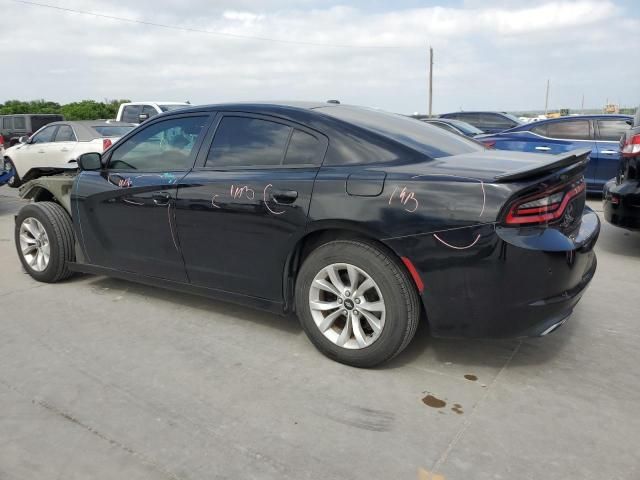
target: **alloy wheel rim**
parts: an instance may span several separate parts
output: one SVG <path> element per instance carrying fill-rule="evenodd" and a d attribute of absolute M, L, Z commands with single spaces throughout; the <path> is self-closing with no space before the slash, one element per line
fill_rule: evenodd
<path fill-rule="evenodd" d="M 313 320 L 322 334 L 335 345 L 347 349 L 360 349 L 368 347 L 379 338 L 385 323 L 386 307 L 380 288 L 370 275 L 360 268 L 348 263 L 336 263 L 327 266 L 320 270 L 312 281 L 309 293 L 309 305 Z"/>
<path fill-rule="evenodd" d="M 47 267 L 50 260 L 50 242 L 46 231 L 40 221 L 33 217 L 29 217 L 22 221 L 19 232 L 19 241 L 22 255 L 29 267 L 37 272 L 43 272 Z"/>

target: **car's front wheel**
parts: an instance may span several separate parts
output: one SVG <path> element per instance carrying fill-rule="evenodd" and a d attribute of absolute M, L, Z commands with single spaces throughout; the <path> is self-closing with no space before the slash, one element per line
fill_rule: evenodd
<path fill-rule="evenodd" d="M 27 272 L 35 279 L 42 282 L 53 283 L 69 277 L 72 273 L 68 267 L 68 262 L 75 261 L 73 228 L 71 219 L 67 212 L 59 204 L 52 202 L 40 202 L 25 205 L 17 215 L 15 227 L 15 241 L 20 261 Z"/>
<path fill-rule="evenodd" d="M 314 345 L 327 356 L 339 362 L 358 367 L 370 367 L 388 360 L 402 351 L 409 343 L 415 333 L 421 312 L 417 292 L 406 272 L 392 256 L 375 245 L 355 240 L 338 240 L 322 245 L 309 254 L 301 266 L 296 285 L 296 310 L 303 328 Z"/>

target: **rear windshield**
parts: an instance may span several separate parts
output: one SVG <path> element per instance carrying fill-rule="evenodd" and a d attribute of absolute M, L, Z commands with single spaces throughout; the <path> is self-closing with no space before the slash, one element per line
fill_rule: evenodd
<path fill-rule="evenodd" d="M 44 126 L 50 123 L 64 120 L 63 116 L 59 115 L 49 115 L 45 116 L 33 115 L 31 117 L 31 131 L 35 132 Z"/>
<path fill-rule="evenodd" d="M 317 108 L 317 110 L 323 113 L 374 132 L 401 143 L 432 158 L 437 158 L 482 151 L 486 148 L 477 142 L 418 120 L 400 115 L 365 108 L 341 106 Z"/>
<path fill-rule="evenodd" d="M 168 105 L 158 105 L 162 112 L 165 112 L 177 110 L 185 108 L 191 106 L 191 105 L 183 105 L 179 104 L 177 105 L 170 104 Z"/>
<path fill-rule="evenodd" d="M 92 129 L 96 131 L 100 137 L 119 137 L 123 136 L 129 132 L 135 127 L 132 126 L 92 126 Z"/>

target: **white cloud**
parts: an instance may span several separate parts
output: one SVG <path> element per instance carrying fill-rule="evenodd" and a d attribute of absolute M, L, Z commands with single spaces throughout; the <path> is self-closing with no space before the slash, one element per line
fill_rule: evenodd
<path fill-rule="evenodd" d="M 470 1 L 463 7 L 438 6 L 425 8 L 373 10 L 346 5 L 322 6 L 307 0 L 292 7 L 284 0 L 219 2 L 197 0 L 181 3 L 142 0 L 138 2 L 65 0 L 60 6 L 148 21 L 233 34 L 323 44 L 360 46 L 355 48 L 287 44 L 168 29 L 12 4 L 3 9 L 3 23 L 12 27 L 0 32 L 0 48 L 4 53 L 1 101 L 11 98 L 47 98 L 63 102 L 87 98 L 117 98 L 177 100 L 189 99 L 195 103 L 256 99 L 339 99 L 352 103 L 371 105 L 402 112 L 425 111 L 426 103 L 427 44 L 435 47 L 434 105 L 437 111 L 474 108 L 510 110 L 542 107 L 546 78 L 551 78 L 553 107 L 576 107 L 584 91 L 588 105 L 600 106 L 607 98 L 629 104 L 640 103 L 637 81 L 640 66 L 629 60 L 629 52 L 638 51 L 638 19 L 611 0 L 541 1 L 527 3 Z"/>

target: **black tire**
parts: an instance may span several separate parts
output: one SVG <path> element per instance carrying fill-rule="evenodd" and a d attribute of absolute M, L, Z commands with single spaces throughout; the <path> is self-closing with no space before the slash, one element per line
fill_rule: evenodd
<path fill-rule="evenodd" d="M 5 157 L 5 161 L 10 164 L 12 169 L 13 169 L 14 173 L 13 177 L 6 183 L 9 187 L 14 188 L 15 188 L 19 187 L 22 183 L 22 182 L 19 176 L 15 167 L 15 165 L 12 161 L 12 160 L 7 157 Z"/>
<path fill-rule="evenodd" d="M 330 358 L 344 364 L 364 368 L 371 367 L 389 360 L 398 354 L 408 345 L 415 334 L 421 313 L 420 302 L 415 285 L 404 268 L 392 254 L 373 244 L 358 240 L 337 240 L 325 244 L 312 251 L 304 261 L 299 273 L 296 284 L 296 311 L 303 328 L 311 341 L 321 352 Z M 336 263 L 347 263 L 353 265 L 366 272 L 378 285 L 384 299 L 386 311 L 385 323 L 378 338 L 368 346 L 358 349 L 349 349 L 338 346 L 330 340 L 321 332 L 313 318 L 309 302 L 310 287 L 315 277 L 323 268 Z"/>
<path fill-rule="evenodd" d="M 37 281 L 49 283 L 54 283 L 70 277 L 72 273 L 68 267 L 68 262 L 75 262 L 74 237 L 72 221 L 65 209 L 55 202 L 39 202 L 26 205 L 20 210 L 16 218 L 14 234 L 15 242 L 19 258 L 26 271 Z M 34 218 L 42 224 L 49 240 L 50 250 L 49 264 L 41 271 L 34 270 L 25 259 L 20 246 L 20 228 L 24 220 L 30 218 Z"/>

